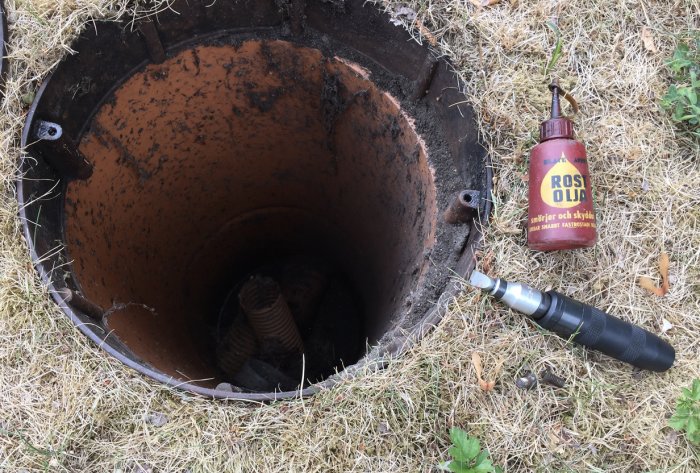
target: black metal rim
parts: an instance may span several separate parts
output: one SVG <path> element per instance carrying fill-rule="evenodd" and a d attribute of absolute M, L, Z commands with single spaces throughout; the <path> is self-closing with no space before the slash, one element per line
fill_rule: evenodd
<path fill-rule="evenodd" d="M 8 30 L 6 12 L 3 0 L 0 0 L 0 53 L 1 57 L 0 62 L 0 96 L 4 96 L 5 90 L 5 80 L 8 67 L 7 52 Z"/>
<path fill-rule="evenodd" d="M 96 324 L 86 323 L 84 317 L 74 311 L 56 292 L 58 288 L 54 283 L 36 248 L 31 229 L 28 224 L 27 206 L 31 201 L 31 196 L 26 194 L 24 179 L 21 174 L 17 180 L 17 190 L 20 207 L 20 217 L 23 222 L 24 235 L 30 250 L 30 254 L 43 282 L 47 285 L 54 300 L 76 326 L 95 343 L 124 364 L 170 387 L 182 389 L 208 397 L 258 402 L 286 399 L 311 395 L 328 388 L 368 366 L 383 368 L 387 362 L 385 356 L 373 356 L 369 353 L 353 366 L 347 367 L 344 371 L 321 382 L 301 390 L 271 393 L 242 393 L 205 388 L 173 378 L 139 361 L 105 341 L 106 336 Z M 482 238 L 482 227 L 486 225 L 491 206 L 492 167 L 489 156 L 484 153 L 483 158 L 485 166 L 483 205 L 479 216 L 469 224 L 469 236 L 462 253 L 453 269 L 458 276 L 465 276 L 475 265 L 475 252 Z M 408 349 L 414 341 L 422 337 L 441 320 L 444 310 L 444 304 L 437 304 L 428 312 L 419 325 L 415 326 L 406 334 L 396 336 L 393 346 L 383 348 L 394 356 L 400 355 Z M 21 143 L 23 147 L 31 146 L 31 132 L 41 100 L 52 79 L 51 74 L 42 84 L 28 113 L 22 135 Z M 444 289 L 441 297 L 450 298 L 456 294 L 460 286 L 458 283 L 449 283 Z M 22 173 L 30 164 L 30 159 L 25 157 L 20 168 Z M 173 49 L 182 47 L 186 41 L 168 48 Z M 3 24 L 3 39 L 6 31 Z"/>

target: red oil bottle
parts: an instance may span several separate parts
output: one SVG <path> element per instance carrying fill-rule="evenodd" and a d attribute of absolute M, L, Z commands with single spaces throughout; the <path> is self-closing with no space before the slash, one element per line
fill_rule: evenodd
<path fill-rule="evenodd" d="M 596 239 L 596 227 L 587 157 L 584 145 L 574 139 L 573 122 L 562 115 L 559 100 L 560 88 L 556 82 L 549 86 L 552 93 L 551 118 L 540 124 L 540 143 L 532 149 L 529 167 L 528 245 L 530 249 L 544 251 L 573 249 L 594 246 Z"/>

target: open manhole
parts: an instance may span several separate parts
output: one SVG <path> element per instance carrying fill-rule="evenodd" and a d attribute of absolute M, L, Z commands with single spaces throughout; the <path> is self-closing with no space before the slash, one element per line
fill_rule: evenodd
<path fill-rule="evenodd" d="M 23 135 L 26 150 L 18 192 L 26 237 L 39 272 L 62 309 L 82 331 L 125 364 L 162 382 L 205 395 L 246 399 L 277 399 L 316 392 L 364 364 L 399 354 L 440 317 L 440 299 L 454 292 L 453 278 L 473 268 L 473 249 L 480 236 L 478 225 L 488 211 L 489 171 L 483 149 L 479 145 L 473 115 L 448 64 L 417 43 L 376 8 L 361 1 L 339 2 L 203 2 L 188 0 L 133 31 L 127 24 L 105 23 L 89 28 L 72 47 L 79 53 L 64 60 L 42 86 L 28 116 Z"/>

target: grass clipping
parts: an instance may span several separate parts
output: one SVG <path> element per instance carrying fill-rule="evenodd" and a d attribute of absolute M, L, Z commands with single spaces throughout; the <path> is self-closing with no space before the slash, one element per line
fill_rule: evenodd
<path fill-rule="evenodd" d="M 673 327 L 664 334 L 677 349 L 676 367 L 664 374 L 642 372 L 534 329 L 525 319 L 469 290 L 454 303 L 441 326 L 385 371 L 362 374 L 310 399 L 257 406 L 210 401 L 159 386 L 113 360 L 82 336 L 49 300 L 30 263 L 17 214 L 14 186 L 20 128 L 39 82 L 69 50 L 71 41 L 90 19 L 146 14 L 126 1 L 6 0 L 11 35 L 6 99 L 2 103 L 0 247 L 0 471 L 430 471 L 447 457 L 449 427 L 459 426 L 477 438 L 506 471 L 698 471 L 697 451 L 666 425 L 681 387 L 700 375 L 700 251 L 700 154 L 696 145 L 676 133 L 657 103 L 669 85 L 663 59 L 671 55 L 677 35 L 698 27 L 698 1 L 615 2 L 505 1 L 483 9 L 468 2 L 390 2 L 382 4 L 393 11 L 406 7 L 417 14 L 405 24 L 453 60 L 480 118 L 495 168 L 494 209 L 481 258 L 489 273 L 543 288 L 554 288 L 659 333 L 664 319 Z M 542 254 L 525 249 L 527 156 L 537 137 L 538 123 L 547 116 L 549 96 L 543 71 L 554 42 L 547 21 L 555 23 L 561 32 L 563 55 L 552 71 L 582 104 L 575 126 L 589 153 L 599 228 L 598 245 L 588 250 Z M 563 390 L 543 385 L 524 392 L 512 382 L 526 368 L 536 373 L 547 367 L 567 381 Z M 656 277 L 657 256 L 667 253 L 669 293 L 659 298 L 638 287 L 640 277 Z M 478 352 L 489 389 L 481 389 L 469 354 Z M 651 37 L 655 51 L 644 46 Z"/>

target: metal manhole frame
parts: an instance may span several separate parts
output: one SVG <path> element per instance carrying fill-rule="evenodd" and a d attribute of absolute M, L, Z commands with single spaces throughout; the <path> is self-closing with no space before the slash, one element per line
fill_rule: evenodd
<path fill-rule="evenodd" d="M 448 283 L 440 293 L 441 301 L 426 312 L 418 324 L 407 331 L 394 329 L 396 333 L 389 332 L 391 341 L 389 345 L 375 347 L 352 366 L 347 367 L 341 372 L 321 382 L 300 390 L 269 393 L 243 393 L 205 388 L 189 382 L 176 379 L 138 360 L 129 348 L 120 343 L 106 342 L 107 335 L 98 333 L 84 314 L 69 305 L 62 295 L 42 257 L 38 254 L 30 226 L 27 205 L 32 199 L 27 193 L 22 173 L 17 180 L 17 192 L 24 233 L 32 260 L 42 280 L 47 286 L 54 301 L 78 328 L 94 342 L 112 356 L 131 368 L 165 385 L 209 397 L 251 401 L 268 401 L 307 396 L 332 387 L 342 379 L 352 377 L 365 367 L 384 368 L 391 356 L 400 356 L 413 344 L 439 323 L 444 314 L 446 303 L 441 303 L 455 296 L 460 288 L 458 277 Z M 477 137 L 477 144 L 481 149 L 480 155 L 483 164 L 482 197 L 471 220 L 468 221 L 468 238 L 456 263 L 452 269 L 455 275 L 463 277 L 474 268 L 476 261 L 475 252 L 482 240 L 482 227 L 487 224 L 491 208 L 492 169 L 490 157 L 480 144 L 481 137 Z M 459 90 L 459 82 L 448 61 L 443 58 L 427 63 L 416 79 L 416 90 L 429 92 L 437 70 L 442 72 L 442 81 L 452 81 L 453 87 L 443 87 L 437 96 L 441 98 L 445 95 L 455 103 L 464 97 Z M 43 82 L 28 113 L 22 133 L 21 144 L 23 148 L 29 148 L 33 142 L 32 132 L 39 104 L 53 77 L 53 72 Z M 389 16 L 376 10 L 375 14 L 389 24 Z M 364 5 L 363 1 L 352 0 L 353 8 Z M 412 41 L 409 34 L 400 28 L 406 41 Z M 20 170 L 26 169 L 28 158 L 24 157 Z M 168 46 L 167 51 L 181 47 L 182 43 Z M 292 31 L 295 26 L 294 18 L 288 18 Z M 457 106 L 450 112 L 461 115 Z M 429 100 L 425 97 L 412 97 L 416 100 Z M 94 31 L 99 31 L 102 23 L 98 23 Z M 241 32 L 250 32 L 250 28 L 242 28 Z M 131 75 L 133 71 L 126 74 L 125 79 Z M 220 30 L 212 35 L 223 34 Z M 149 35 L 144 35 L 147 42 Z"/>

